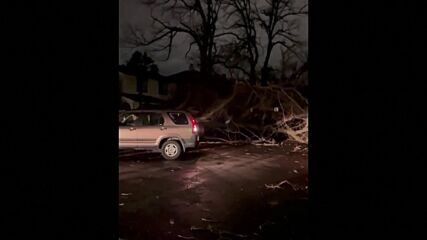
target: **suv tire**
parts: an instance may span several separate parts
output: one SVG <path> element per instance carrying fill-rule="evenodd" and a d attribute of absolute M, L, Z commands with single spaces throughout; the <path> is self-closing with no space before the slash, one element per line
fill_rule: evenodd
<path fill-rule="evenodd" d="M 174 140 L 168 140 L 163 144 L 161 149 L 161 153 L 164 159 L 169 160 L 174 160 L 178 159 L 181 156 L 182 150 L 181 146 L 179 142 Z"/>

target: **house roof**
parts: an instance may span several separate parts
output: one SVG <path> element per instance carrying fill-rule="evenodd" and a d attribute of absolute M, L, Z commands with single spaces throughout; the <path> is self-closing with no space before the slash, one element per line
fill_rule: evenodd
<path fill-rule="evenodd" d="M 186 70 L 188 71 L 184 71 L 170 75 L 166 76 L 160 75 L 162 74 L 149 72 L 147 74 L 147 78 L 160 81 L 162 82 L 173 83 L 196 82 L 200 82 L 204 80 L 201 76 L 200 72 L 195 70 Z M 121 73 L 124 75 L 128 75 L 125 77 L 132 77 L 136 78 L 135 74 L 130 72 L 125 71 L 121 71 L 119 67 L 119 73 Z M 216 75 L 212 76 L 216 79 L 222 79 L 226 77 L 219 75 L 218 75 Z"/>
<path fill-rule="evenodd" d="M 157 73 L 153 73 L 147 72 L 147 77 L 151 79 L 160 81 L 164 82 L 173 83 L 192 82 L 195 81 L 199 82 L 200 80 L 200 72 L 192 70 L 188 71 L 184 71 L 174 74 L 168 76 L 164 76 Z M 127 71 L 126 68 L 119 68 L 119 74 L 120 74 L 125 78 L 136 78 L 136 74 L 132 72 Z"/>
<path fill-rule="evenodd" d="M 120 72 L 119 70 L 119 79 L 129 79 L 136 80 L 136 76 L 128 74 L 129 73 Z"/>
<path fill-rule="evenodd" d="M 193 70 L 187 70 L 189 71 L 184 71 L 171 75 L 163 77 L 163 80 L 169 82 L 176 82 L 194 81 L 198 81 L 200 78 L 200 72 Z"/>
<path fill-rule="evenodd" d="M 138 72 L 134 70 L 133 70 L 128 67 L 124 65 L 120 65 L 118 68 L 119 73 L 121 73 L 129 76 L 136 77 L 138 74 Z M 157 72 L 153 72 L 149 71 L 145 73 L 146 77 L 152 79 L 159 80 L 161 80 L 165 77 L 161 75 Z"/>

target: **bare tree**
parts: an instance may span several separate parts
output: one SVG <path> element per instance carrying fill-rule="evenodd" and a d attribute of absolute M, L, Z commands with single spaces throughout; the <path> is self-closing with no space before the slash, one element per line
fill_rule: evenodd
<path fill-rule="evenodd" d="M 232 40 L 223 45 L 219 46 L 219 53 L 216 59 L 215 64 L 222 64 L 229 73 L 235 77 L 238 76 L 244 75 L 243 78 L 250 76 L 250 71 L 248 71 L 248 56 L 245 51 L 243 51 L 240 41 L 236 40 Z M 233 74 L 230 73 L 233 72 Z"/>
<path fill-rule="evenodd" d="M 280 79 L 281 79 L 280 83 L 283 85 L 287 85 L 296 86 L 301 77 L 308 69 L 307 54 L 304 52 L 302 52 L 301 56 L 297 58 L 293 57 L 293 53 L 286 49 L 282 49 L 281 52 L 282 57 L 281 62 L 281 75 Z"/>
<path fill-rule="evenodd" d="M 229 0 L 225 2 L 227 14 L 227 23 L 230 19 L 233 20 L 230 25 L 225 27 L 226 31 L 218 35 L 231 35 L 235 37 L 238 41 L 238 43 L 234 44 L 235 53 L 239 55 L 239 57 L 244 57 L 249 64 L 249 72 L 244 71 L 249 77 L 249 81 L 251 84 L 255 84 L 257 77 L 256 67 L 258 62 L 259 56 L 257 41 L 256 20 L 255 5 L 254 0 L 241 0 L 239 1 Z"/>
<path fill-rule="evenodd" d="M 154 30 L 151 37 L 141 36 L 135 32 L 134 39 L 139 39 L 138 44 L 144 46 L 158 44 L 156 51 L 162 51 L 167 50 L 167 59 L 169 59 L 173 46 L 172 46 L 177 34 L 185 34 L 190 37 L 191 41 L 187 49 L 186 57 L 194 45 L 198 46 L 200 65 L 200 71 L 203 76 L 210 77 L 212 73 L 217 47 L 215 41 L 215 37 L 219 15 L 223 0 L 167 0 L 153 1 L 151 0 L 142 2 L 152 7 L 151 16 L 153 20 L 153 24 Z"/>
<path fill-rule="evenodd" d="M 267 39 L 266 53 L 261 71 L 261 85 L 265 87 L 268 83 L 269 62 L 273 48 L 278 45 L 282 46 L 288 50 L 295 53 L 294 48 L 299 44 L 296 33 L 297 27 L 295 16 L 306 14 L 308 14 L 307 3 L 300 7 L 296 7 L 295 0 L 265 0 L 264 4 L 255 5 L 257 17 L 256 18 L 261 27 L 265 32 Z"/>

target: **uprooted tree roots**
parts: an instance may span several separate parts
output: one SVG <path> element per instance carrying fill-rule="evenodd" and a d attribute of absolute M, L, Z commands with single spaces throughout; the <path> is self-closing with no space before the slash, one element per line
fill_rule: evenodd
<path fill-rule="evenodd" d="M 241 82 L 235 84 L 233 92 L 228 98 L 217 101 L 216 104 L 205 112 L 199 119 L 207 124 L 214 134 L 216 139 L 220 139 L 224 141 L 248 141 L 266 143 L 278 143 L 282 142 L 286 139 L 294 140 L 300 143 L 308 143 L 308 102 L 295 88 L 283 88 L 279 86 L 272 85 L 268 87 L 251 86 Z"/>

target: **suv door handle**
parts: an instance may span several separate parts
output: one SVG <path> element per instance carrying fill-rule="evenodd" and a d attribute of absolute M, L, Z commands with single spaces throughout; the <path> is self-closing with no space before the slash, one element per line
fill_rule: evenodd
<path fill-rule="evenodd" d="M 134 127 L 130 127 L 129 130 L 132 131 L 136 130 L 136 128 Z"/>

